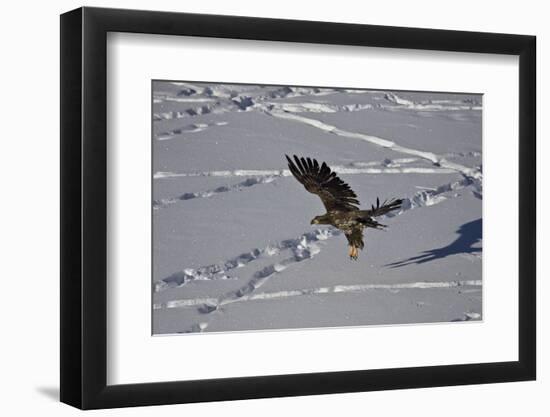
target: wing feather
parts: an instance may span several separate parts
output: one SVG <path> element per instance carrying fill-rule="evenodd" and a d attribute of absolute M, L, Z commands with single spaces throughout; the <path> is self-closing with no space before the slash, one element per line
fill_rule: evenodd
<path fill-rule="evenodd" d="M 401 199 L 394 199 L 386 200 L 381 205 L 379 199 L 377 196 L 376 205 L 371 205 L 371 209 L 366 211 L 367 216 L 375 217 L 380 216 L 386 214 L 391 211 L 401 208 L 403 200 Z"/>
<path fill-rule="evenodd" d="M 289 169 L 292 174 L 299 182 L 303 184 L 306 190 L 320 197 L 327 211 L 339 210 L 344 211 L 358 210 L 359 202 L 356 195 L 347 183 L 342 180 L 323 162 L 320 167 L 316 159 L 308 158 L 298 158 L 295 154 L 292 159 L 287 155 L 285 155 L 288 162 Z"/>

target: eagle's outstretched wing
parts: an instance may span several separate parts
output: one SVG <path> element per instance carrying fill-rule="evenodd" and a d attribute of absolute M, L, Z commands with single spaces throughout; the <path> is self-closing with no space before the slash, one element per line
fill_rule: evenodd
<path fill-rule="evenodd" d="M 351 189 L 348 184 L 341 180 L 324 162 L 320 166 L 316 159 L 306 158 L 299 158 L 294 154 L 294 162 L 286 155 L 289 168 L 294 177 L 303 184 L 306 190 L 320 197 L 327 211 L 340 210 L 345 211 L 358 210 L 359 202 L 356 195 Z"/>
<path fill-rule="evenodd" d="M 365 211 L 367 215 L 371 217 L 375 217 L 383 215 L 389 212 L 400 208 L 403 201 L 402 199 L 392 199 L 384 201 L 381 206 L 379 199 L 377 197 L 376 206 L 372 205 L 370 210 Z"/>

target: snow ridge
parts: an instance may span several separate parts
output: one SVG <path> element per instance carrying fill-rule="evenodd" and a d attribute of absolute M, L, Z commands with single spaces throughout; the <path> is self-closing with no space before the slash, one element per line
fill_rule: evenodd
<path fill-rule="evenodd" d="M 204 298 L 173 300 L 163 303 L 154 305 L 154 309 L 169 308 L 185 308 L 201 306 L 211 306 L 217 309 L 222 305 L 240 302 L 272 300 L 310 295 L 323 294 L 334 294 L 364 292 L 368 291 L 381 290 L 396 291 L 404 289 L 444 289 L 461 287 L 465 286 L 474 287 L 482 287 L 482 280 L 457 280 L 455 281 L 446 281 L 438 282 L 428 281 L 388 284 L 373 284 L 339 285 L 326 287 L 308 288 L 283 291 L 258 293 L 253 294 L 249 293 L 231 299 L 227 299 L 220 303 L 219 299 L 213 298 Z M 215 310 L 204 311 L 210 312 Z"/>
<path fill-rule="evenodd" d="M 422 151 L 402 146 L 390 140 L 362 133 L 343 130 L 331 125 L 315 119 L 305 117 L 290 113 L 273 111 L 273 112 L 266 111 L 266 113 L 279 118 L 300 122 L 319 129 L 327 133 L 331 133 L 340 136 L 349 138 L 362 140 L 378 146 L 427 160 L 439 167 L 447 168 L 473 178 L 481 179 L 482 176 L 480 171 L 448 160 L 432 152 Z"/>
<path fill-rule="evenodd" d="M 153 113 L 153 120 L 158 121 L 185 118 L 203 115 L 255 110 L 266 111 L 278 111 L 298 113 L 327 113 L 361 111 L 374 109 L 391 110 L 442 111 L 478 111 L 482 109 L 480 103 L 467 100 L 433 100 L 425 102 L 414 102 L 400 97 L 394 93 L 382 93 L 381 91 L 325 88 L 283 87 L 272 89 L 261 87 L 261 94 L 249 90 L 247 86 L 224 85 L 205 87 L 183 83 L 180 92 L 175 96 L 163 94 L 156 94 L 153 98 L 154 103 L 158 104 L 166 102 L 187 103 L 201 105 L 177 111 L 157 112 Z M 382 95 L 389 104 L 352 104 L 336 105 L 315 101 L 296 103 L 289 103 L 269 101 L 275 99 L 286 99 L 298 97 L 318 97 L 337 93 L 356 94 L 375 94 Z"/>

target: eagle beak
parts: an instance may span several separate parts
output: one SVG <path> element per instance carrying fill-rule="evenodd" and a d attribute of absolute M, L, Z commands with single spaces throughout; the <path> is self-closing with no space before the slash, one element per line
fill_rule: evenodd
<path fill-rule="evenodd" d="M 315 224 L 319 224 L 318 223 L 317 219 L 312 219 L 310 223 L 311 225 Z"/>

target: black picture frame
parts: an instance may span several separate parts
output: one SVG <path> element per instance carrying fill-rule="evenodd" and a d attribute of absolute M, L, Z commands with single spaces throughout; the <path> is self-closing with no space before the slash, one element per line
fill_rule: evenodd
<path fill-rule="evenodd" d="M 89 409 L 321 394 L 532 380 L 536 378 L 536 75 L 536 38 L 531 36 L 289 20 L 95 8 L 84 7 L 61 15 L 61 331 L 61 401 L 82 409 Z M 121 32 L 329 44 L 515 55 L 519 57 L 519 303 L 519 361 L 504 362 L 267 376 L 120 385 L 107 386 L 107 182 L 106 41 L 108 32 Z"/>

